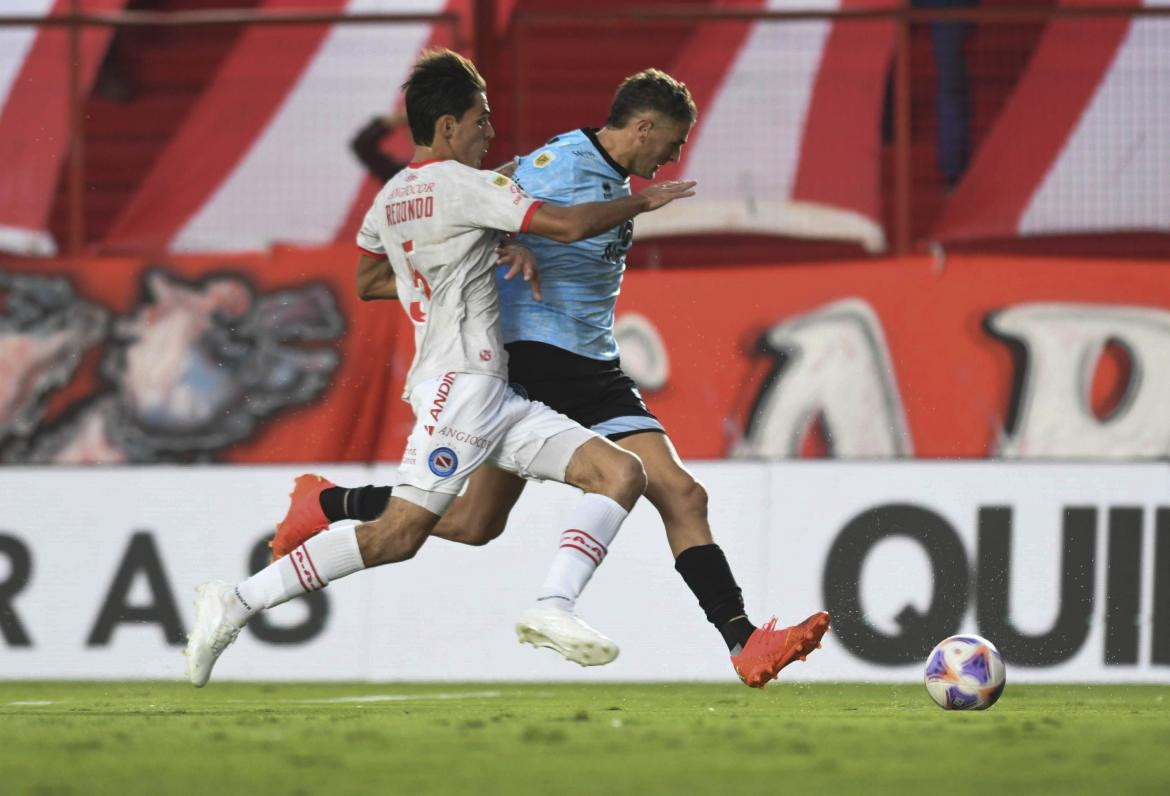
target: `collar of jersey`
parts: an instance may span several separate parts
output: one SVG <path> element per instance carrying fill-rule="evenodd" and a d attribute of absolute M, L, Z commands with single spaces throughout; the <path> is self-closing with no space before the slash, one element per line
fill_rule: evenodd
<path fill-rule="evenodd" d="M 623 179 L 629 178 L 629 172 L 612 158 L 601 144 L 597 137 L 598 128 L 581 128 L 581 131 L 592 144 L 608 165 Z"/>
<path fill-rule="evenodd" d="M 408 164 L 408 168 L 414 169 L 418 169 L 433 163 L 442 162 L 443 159 L 439 158 L 433 158 L 426 160 L 417 162 L 413 162 Z"/>

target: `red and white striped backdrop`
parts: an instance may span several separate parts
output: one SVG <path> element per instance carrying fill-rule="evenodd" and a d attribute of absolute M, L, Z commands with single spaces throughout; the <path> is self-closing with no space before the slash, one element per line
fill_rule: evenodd
<path fill-rule="evenodd" d="M 330 27 L 258 26 L 245 32 L 173 141 L 168 146 L 112 228 L 106 242 L 113 247 L 212 252 L 258 250 L 275 242 L 326 244 L 334 241 L 361 195 L 366 175 L 344 144 L 370 116 L 391 111 L 399 98 L 399 88 L 419 50 L 432 41 L 434 26 L 420 25 L 339 25 Z M 454 3 L 442 0 L 265 0 L 262 9 L 300 8 L 357 13 L 380 11 L 438 13 Z"/>
<path fill-rule="evenodd" d="M 47 229 L 48 217 L 68 147 L 68 35 L 63 28 L 0 27 L 0 251 L 37 255 L 54 255 L 56 246 Z M 88 90 L 111 37 L 109 27 L 86 27 L 81 37 L 82 90 Z M 70 0 L 4 0 L 0 14 L 7 16 L 46 16 L 68 12 Z M 83 0 L 81 7 L 85 12 L 110 12 L 122 9 L 126 0 Z"/>
<path fill-rule="evenodd" d="M 947 205 L 933 236 L 941 240 L 1047 234 L 1139 230 L 1170 230 L 1170 69 L 1170 18 L 1114 18 L 1061 20 L 1049 25 L 1013 95 Z M 1062 5 L 1170 6 L 1170 0 L 1063 0 Z"/>
<path fill-rule="evenodd" d="M 255 26 L 244 33 L 112 226 L 104 243 L 111 250 L 162 250 L 215 253 L 262 250 L 274 244 L 324 245 L 346 240 L 376 190 L 344 143 L 373 114 L 389 111 L 400 101 L 398 87 L 422 46 L 453 43 L 444 25 Z M 699 179 L 697 198 L 639 220 L 638 236 L 721 231 L 761 232 L 856 241 L 874 251 L 885 248 L 880 212 L 880 115 L 893 42 L 893 24 L 886 22 L 701 23 L 668 69 L 692 87 L 701 113 L 682 163 L 659 174 Z M 1115 18 L 1055 21 L 1048 27 L 1021 81 L 946 207 L 933 236 L 941 240 L 1051 233 L 1170 228 L 1170 137 L 1163 128 L 1170 117 L 1170 85 L 1162 56 L 1170 47 L 1170 20 Z M 56 250 L 46 223 L 67 151 L 66 32 L 31 28 L 0 29 L 0 251 L 50 255 Z M 333 10 L 352 13 L 468 11 L 468 0 L 264 0 L 260 8 Z M 723 5 L 763 9 L 834 9 L 884 5 L 887 0 L 725 0 Z M 83 78 L 89 85 L 109 41 L 109 28 L 92 27 L 83 34 Z M 60 14 L 68 0 L 7 0 L 0 14 Z M 118 11 L 126 0 L 84 0 L 84 11 Z M 1138 6 L 1142 0 L 1113 0 L 1117 5 Z M 1145 0 L 1145 5 L 1170 5 L 1170 0 Z M 1101 0 L 1063 0 L 1071 6 Z"/>
<path fill-rule="evenodd" d="M 728 231 L 752 232 L 857 241 L 873 252 L 886 248 L 880 220 L 880 123 L 887 71 L 892 53 L 894 28 L 891 22 L 835 23 L 821 20 L 792 23 L 758 22 L 748 25 L 714 22 L 701 25 L 671 72 L 690 86 L 699 107 L 699 119 L 679 168 L 665 169 L 659 174 L 699 180 L 697 197 L 638 220 L 635 229 L 638 236 Z M 831 10 L 886 6 L 885 0 L 733 0 L 722 5 L 770 10 Z"/>

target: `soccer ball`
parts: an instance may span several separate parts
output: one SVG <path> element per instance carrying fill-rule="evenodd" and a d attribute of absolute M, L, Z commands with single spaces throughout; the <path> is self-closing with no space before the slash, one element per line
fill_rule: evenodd
<path fill-rule="evenodd" d="M 1003 692 L 1006 681 L 1006 670 L 1001 654 L 989 640 L 975 635 L 956 635 L 943 640 L 931 652 L 927 660 L 924 680 L 927 691 L 939 706 L 947 710 L 982 710 L 991 707 Z"/>

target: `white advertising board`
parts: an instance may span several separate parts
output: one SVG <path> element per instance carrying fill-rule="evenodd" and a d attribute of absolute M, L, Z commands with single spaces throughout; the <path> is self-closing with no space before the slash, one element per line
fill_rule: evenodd
<path fill-rule="evenodd" d="M 984 462 L 760 463 L 722 461 L 690 465 L 709 490 L 711 523 L 743 589 L 750 616 L 758 623 L 776 613 L 784 625 L 824 607 L 834 612 L 834 630 L 810 661 L 786 669 L 784 679 L 907 681 L 921 677 L 921 661 L 934 642 L 954 632 L 980 632 L 1001 647 L 1013 682 L 1170 682 L 1170 466 L 1163 464 L 1056 464 Z M 610 666 L 584 669 L 515 642 L 512 623 L 535 596 L 577 492 L 564 486 L 530 485 L 502 537 L 483 548 L 430 540 L 414 560 L 354 575 L 311 597 L 275 609 L 247 630 L 216 667 L 216 679 L 523 680 L 727 680 L 734 677 L 721 640 L 675 572 L 658 515 L 644 500 L 632 514 L 579 605 L 582 616 L 621 644 L 622 655 Z M 192 619 L 192 588 L 205 579 L 240 580 L 287 506 L 285 494 L 302 467 L 157 466 L 137 468 L 0 468 L 0 674 L 4 678 L 181 678 L 183 633 Z M 392 482 L 393 467 L 320 466 L 333 481 L 348 485 Z"/>

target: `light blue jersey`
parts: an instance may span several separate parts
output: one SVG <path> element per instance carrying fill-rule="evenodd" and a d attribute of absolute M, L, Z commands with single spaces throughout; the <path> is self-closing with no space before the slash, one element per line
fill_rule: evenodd
<path fill-rule="evenodd" d="M 521 235 L 518 240 L 533 251 L 538 261 L 543 301 L 533 300 L 529 284 L 517 279 L 509 281 L 497 278 L 501 300 L 501 319 L 505 344 L 520 340 L 546 343 L 593 359 L 612 360 L 619 355 L 614 333 L 614 312 L 633 232 L 632 220 L 595 237 L 568 244 L 533 235 Z M 602 149 L 593 130 L 581 129 L 560 135 L 526 156 L 518 157 L 514 179 L 527 194 L 555 205 L 564 206 L 629 196 L 630 192 L 629 174 Z M 501 267 L 497 274 L 499 278 L 507 271 Z"/>

